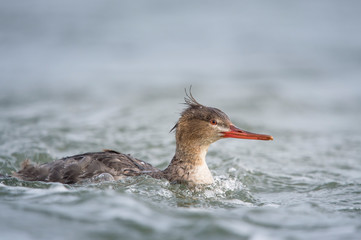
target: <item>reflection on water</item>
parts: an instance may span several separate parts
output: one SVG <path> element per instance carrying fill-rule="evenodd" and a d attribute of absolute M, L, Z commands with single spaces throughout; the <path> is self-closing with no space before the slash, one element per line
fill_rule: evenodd
<path fill-rule="evenodd" d="M 194 189 L 146 177 L 124 179 L 120 181 L 70 186 L 50 183 L 24 182 L 5 177 L 0 177 L 0 230 L 2 239 L 193 239 L 357 239 L 360 234 L 360 192 L 361 94 L 360 90 L 361 62 L 360 2 L 346 3 L 337 1 L 301 2 L 236 1 L 199 3 L 192 1 L 172 2 L 160 1 L 76 1 L 49 2 L 40 0 L 35 2 L 1 2 L 0 7 L 0 174 L 9 175 L 27 158 L 39 163 L 83 152 L 112 149 L 131 154 L 164 169 L 174 154 L 174 136 L 170 132 L 182 108 L 183 89 L 193 85 L 193 94 L 200 103 L 222 109 L 236 125 L 247 130 L 274 135 L 274 142 L 223 140 L 212 145 L 207 156 L 209 167 L 216 180 L 215 185 Z"/>

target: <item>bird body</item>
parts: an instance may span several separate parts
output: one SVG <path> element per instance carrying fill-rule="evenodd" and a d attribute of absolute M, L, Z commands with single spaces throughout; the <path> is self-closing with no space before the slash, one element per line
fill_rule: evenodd
<path fill-rule="evenodd" d="M 17 178 L 28 181 L 35 181 L 58 182 L 69 184 L 78 183 L 88 179 L 92 179 L 102 176 L 106 176 L 106 179 L 115 180 L 130 176 L 148 175 L 159 179 L 163 178 L 168 180 L 173 183 L 184 183 L 189 185 L 208 184 L 212 184 L 214 181 L 206 162 L 206 154 L 211 143 L 223 138 L 237 138 L 261 140 L 273 140 L 273 137 L 269 135 L 257 134 L 244 131 L 234 126 L 226 114 L 217 108 L 207 107 L 198 103 L 190 93 L 184 100 L 188 107 L 181 113 L 181 117 L 171 131 L 175 129 L 176 145 L 176 149 L 174 157 L 167 168 L 163 170 L 159 170 L 150 164 L 126 154 L 120 153 L 113 150 L 105 150 L 101 152 L 86 153 L 63 158 L 52 162 L 39 165 L 33 164 L 28 160 L 23 161 L 20 171 L 13 174 Z"/>

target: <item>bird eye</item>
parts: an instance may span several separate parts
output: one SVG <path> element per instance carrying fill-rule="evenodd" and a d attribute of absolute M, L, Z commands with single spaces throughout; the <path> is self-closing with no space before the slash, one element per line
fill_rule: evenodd
<path fill-rule="evenodd" d="M 211 119 L 210 124 L 215 125 L 217 125 L 217 121 L 216 120 L 212 120 Z"/>

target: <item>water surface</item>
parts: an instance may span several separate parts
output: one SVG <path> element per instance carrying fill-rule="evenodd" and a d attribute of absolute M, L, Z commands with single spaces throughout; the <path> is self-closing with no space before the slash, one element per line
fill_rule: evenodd
<path fill-rule="evenodd" d="M 1 3 L 0 76 L 0 174 L 7 176 L 19 169 L 21 162 L 28 158 L 37 163 L 42 163 L 66 156 L 107 148 L 131 154 L 160 168 L 165 168 L 174 154 L 174 135 L 168 131 L 174 126 L 183 107 L 184 89 L 193 84 L 193 94 L 200 103 L 219 108 L 226 112 L 236 125 L 246 130 L 273 135 L 275 140 L 271 142 L 225 139 L 211 145 L 206 160 L 216 181 L 214 185 L 193 189 L 146 177 L 128 178 L 120 181 L 77 185 L 21 181 L 8 177 L 0 177 L 0 239 L 279 239 L 358 239 L 361 234 L 361 83 L 361 44 L 359 2 L 345 4 L 338 1 L 303 2 L 295 3 L 256 1 L 210 2 L 206 5 L 189 1 L 176 4 L 163 1 L 113 2 L 86 1 L 54 3 L 36 1 L 17 4 L 10 2 Z"/>

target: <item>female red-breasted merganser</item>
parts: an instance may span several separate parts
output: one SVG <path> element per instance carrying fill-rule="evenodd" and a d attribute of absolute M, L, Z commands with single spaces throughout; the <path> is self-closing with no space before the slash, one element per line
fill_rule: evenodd
<path fill-rule="evenodd" d="M 29 160 L 25 160 L 20 171 L 13 173 L 15 177 L 28 181 L 35 181 L 58 182 L 69 184 L 80 182 L 100 176 L 109 176 L 105 179 L 117 180 L 128 176 L 149 175 L 155 178 L 164 178 L 173 183 L 185 183 L 190 185 L 205 184 L 212 184 L 214 180 L 209 170 L 205 159 L 208 148 L 213 142 L 223 138 L 233 138 L 263 140 L 273 140 L 273 137 L 269 135 L 258 134 L 244 131 L 234 126 L 227 115 L 219 109 L 205 106 L 198 103 L 191 94 L 186 94 L 185 101 L 187 108 L 181 113 L 181 117 L 171 131 L 175 130 L 176 134 L 176 152 L 169 166 L 165 170 L 160 170 L 145 162 L 128 155 L 111 150 L 105 150 L 102 152 L 95 152 L 82 154 L 63 158 L 52 162 L 39 165 L 31 164 Z"/>

